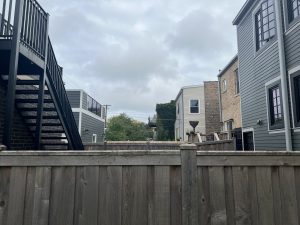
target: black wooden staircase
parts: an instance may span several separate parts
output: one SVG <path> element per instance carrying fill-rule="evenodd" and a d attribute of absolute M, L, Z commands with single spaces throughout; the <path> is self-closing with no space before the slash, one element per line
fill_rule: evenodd
<path fill-rule="evenodd" d="M 2 8 L 0 16 L 0 79 L 7 83 L 7 96 L 3 143 L 10 149 L 12 145 L 12 132 L 14 109 L 16 108 L 22 116 L 26 124 L 32 133 L 36 144 L 36 149 L 57 150 L 83 150 L 83 146 L 67 95 L 62 78 L 62 68 L 58 65 L 51 42 L 48 36 L 49 16 L 43 9 L 36 0 L 0 0 Z"/>

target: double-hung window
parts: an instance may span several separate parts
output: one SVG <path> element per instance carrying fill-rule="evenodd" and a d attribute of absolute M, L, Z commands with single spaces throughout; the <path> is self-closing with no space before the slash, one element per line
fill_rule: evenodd
<path fill-rule="evenodd" d="M 294 20 L 300 16 L 300 0 L 287 0 L 288 2 L 288 9 L 289 22 L 293 22 Z"/>
<path fill-rule="evenodd" d="M 271 130 L 284 128 L 284 121 L 283 110 L 281 94 L 281 88 L 280 84 L 278 84 L 274 86 L 269 88 L 268 90 L 269 106 L 269 126 Z"/>
<path fill-rule="evenodd" d="M 256 48 L 257 52 L 260 49 L 274 37 L 276 33 L 275 17 L 274 6 L 274 0 L 265 0 L 261 5 L 261 6 L 255 15 L 255 23 L 256 43 Z"/>
<path fill-rule="evenodd" d="M 235 72 L 236 77 L 235 81 L 236 87 L 236 94 L 239 94 L 240 92 L 240 86 L 239 82 L 240 78 L 239 80 L 239 75 L 238 68 Z"/>
<path fill-rule="evenodd" d="M 190 113 L 193 114 L 198 114 L 200 112 L 199 107 L 199 100 L 195 100 L 193 99 L 191 100 L 190 101 Z"/>

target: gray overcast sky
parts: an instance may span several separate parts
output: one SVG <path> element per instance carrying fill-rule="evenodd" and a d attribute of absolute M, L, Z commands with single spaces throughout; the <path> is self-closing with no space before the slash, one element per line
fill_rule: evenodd
<path fill-rule="evenodd" d="M 83 89 L 102 104 L 112 104 L 109 113 L 113 115 L 124 112 L 136 119 L 145 121 L 149 115 L 154 114 L 156 103 L 164 103 L 174 99 L 182 86 L 199 84 L 207 80 L 217 80 L 218 69 L 222 69 L 237 52 L 235 27 L 232 25 L 232 21 L 246 0 L 63 0 L 39 0 L 41 4 L 50 15 L 50 35 L 59 63 L 64 69 L 64 78 L 67 88 L 78 89 Z"/>

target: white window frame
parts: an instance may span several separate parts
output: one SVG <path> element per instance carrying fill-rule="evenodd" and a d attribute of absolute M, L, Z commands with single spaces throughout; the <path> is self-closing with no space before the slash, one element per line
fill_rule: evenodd
<path fill-rule="evenodd" d="M 189 102 L 189 114 L 194 115 L 200 114 L 200 108 L 201 110 L 200 106 L 200 102 L 201 103 L 200 99 L 190 99 Z M 198 101 L 198 113 L 192 113 L 191 110 L 191 101 L 195 101 L 193 100 Z"/>
<path fill-rule="evenodd" d="M 296 116 L 294 112 L 294 103 L 293 105 L 294 99 L 294 92 L 293 94 L 291 90 L 290 93 L 290 97 L 292 104 L 291 103 L 292 119 L 292 128 L 293 128 L 295 132 L 300 132 L 300 127 L 296 126 L 295 122 L 295 118 Z M 292 81 L 292 76 L 296 73 L 300 71 L 300 65 L 288 71 L 289 81 L 289 85 L 291 88 L 293 84 Z"/>
<path fill-rule="evenodd" d="M 92 137 L 92 143 L 97 143 L 97 134 L 93 134 Z"/>

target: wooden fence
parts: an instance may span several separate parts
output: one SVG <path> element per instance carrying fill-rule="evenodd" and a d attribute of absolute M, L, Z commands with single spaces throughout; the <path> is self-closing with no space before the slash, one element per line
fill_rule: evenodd
<path fill-rule="evenodd" d="M 259 153 L 213 152 L 197 152 L 197 147 L 190 145 L 181 146 L 181 151 L 121 151 L 49 152 L 0 152 L 0 225 L 7 225 L 111 225 L 250 225 L 299 225 L 300 211 L 300 153 L 263 152 Z"/>

